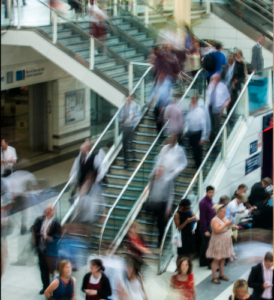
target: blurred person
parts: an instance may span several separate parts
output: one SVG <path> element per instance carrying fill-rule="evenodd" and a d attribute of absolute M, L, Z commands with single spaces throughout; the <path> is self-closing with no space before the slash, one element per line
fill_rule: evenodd
<path fill-rule="evenodd" d="M 210 261 L 206 256 L 206 254 L 208 247 L 212 230 L 211 227 L 211 222 L 214 217 L 215 217 L 215 211 L 213 207 L 213 201 L 212 201 L 214 194 L 214 187 L 210 186 L 207 186 L 206 191 L 206 196 L 201 200 L 199 204 L 200 218 L 200 228 L 202 240 L 200 252 L 200 267 L 207 266 L 210 268 L 211 259 Z"/>
<path fill-rule="evenodd" d="M 210 122 L 208 112 L 205 107 L 198 105 L 198 101 L 199 97 L 194 95 L 191 99 L 190 107 L 186 117 L 187 137 L 188 135 L 190 147 L 192 148 L 194 158 L 197 170 L 199 168 L 202 162 L 203 152 L 203 146 L 207 137 L 208 132 L 206 124 Z"/>
<path fill-rule="evenodd" d="M 185 49 L 190 50 L 193 46 L 193 33 L 192 33 L 190 28 L 187 23 L 186 25 L 185 23 L 184 27 L 185 37 L 186 35 L 185 42 Z"/>
<path fill-rule="evenodd" d="M 191 204 L 190 200 L 186 199 L 184 199 L 179 203 L 179 206 L 178 210 L 174 216 L 174 222 L 177 229 L 177 230 L 181 232 L 182 246 L 183 247 L 178 248 L 177 251 L 177 258 L 176 262 L 177 266 L 182 257 L 191 257 L 192 254 L 195 253 L 195 236 L 193 232 L 195 222 L 198 222 L 198 220 L 194 213 L 191 210 Z"/>
<path fill-rule="evenodd" d="M 254 206 L 249 209 L 247 209 L 244 205 L 247 201 L 247 197 L 245 193 L 240 193 L 242 194 L 238 194 L 236 198 L 231 201 L 228 205 L 229 208 L 231 212 L 231 214 L 234 218 L 234 224 L 238 225 L 241 221 L 243 219 L 247 217 L 251 214 L 252 214 L 253 210 L 257 209 L 258 208 Z"/>
<path fill-rule="evenodd" d="M 1 142 L 1 177 L 6 177 L 10 175 L 13 171 L 14 164 L 15 164 L 17 160 L 17 156 L 15 148 L 12 147 L 8 145 L 8 142 L 4 139 L 2 139 Z"/>
<path fill-rule="evenodd" d="M 141 275 L 140 274 L 138 268 L 138 262 L 136 265 L 136 261 L 129 254 L 129 258 L 127 258 L 126 263 L 126 270 L 118 285 L 118 296 L 119 300 L 148 300 L 144 287 Z"/>
<path fill-rule="evenodd" d="M 233 200 L 234 199 L 239 195 L 237 194 L 245 193 L 246 193 L 246 192 L 248 188 L 245 184 L 240 184 L 237 189 L 234 193 L 231 199 Z"/>
<path fill-rule="evenodd" d="M 209 82 L 212 76 L 216 73 L 221 73 L 223 66 L 227 65 L 227 62 L 226 57 L 222 52 L 222 44 L 218 42 L 215 44 L 216 51 L 211 52 L 205 56 L 204 56 L 203 60 L 205 65 L 206 62 L 205 62 L 207 58 L 205 57 L 208 55 L 212 56 L 211 63 L 212 64 L 211 68 L 213 69 L 212 71 L 208 71 L 206 75 L 208 82 Z"/>
<path fill-rule="evenodd" d="M 222 73 L 223 71 L 224 73 L 224 78 L 225 76 L 224 82 L 229 90 L 230 90 L 232 82 L 233 74 L 234 74 L 235 62 L 235 52 L 234 54 L 233 52 L 229 54 L 227 61 L 227 65 L 223 67 Z"/>
<path fill-rule="evenodd" d="M 252 267 L 248 280 L 248 286 L 253 289 L 253 294 L 254 299 L 259 300 L 273 299 L 274 292 L 273 289 L 273 253 L 268 251 L 265 255 L 264 260 L 263 262 L 256 265 L 256 266 Z"/>
<path fill-rule="evenodd" d="M 97 183 L 101 183 L 102 181 L 106 182 L 105 174 L 106 175 L 108 171 L 109 162 L 105 155 L 107 154 L 104 149 L 105 148 L 101 148 L 96 156 L 95 155 L 94 162 L 94 168 L 99 171 L 97 171 L 97 174 L 95 182 Z M 108 152 L 112 146 L 112 142 L 109 142 L 107 145 Z"/>
<path fill-rule="evenodd" d="M 163 54 L 166 66 L 166 74 L 171 77 L 172 85 L 175 81 L 176 82 L 178 75 L 181 70 L 181 67 L 178 60 L 177 56 L 172 51 L 172 46 L 169 44 L 167 44 L 163 46 Z"/>
<path fill-rule="evenodd" d="M 213 259 L 211 266 L 212 272 L 212 282 L 216 284 L 220 284 L 222 282 L 219 280 L 230 281 L 224 274 L 225 259 L 235 255 L 232 242 L 230 229 L 233 227 L 233 222 L 225 218 L 226 213 L 226 209 L 225 205 L 215 204 L 214 208 L 216 215 L 211 222 L 212 233 L 207 251 L 206 256 Z M 216 272 L 219 267 L 219 276 L 217 279 Z"/>
<path fill-rule="evenodd" d="M 133 146 L 134 128 L 138 121 L 140 116 L 140 110 L 139 106 L 135 100 L 134 99 L 135 95 L 131 94 L 126 100 L 126 104 L 122 107 L 119 118 L 120 118 L 120 123 L 123 127 L 123 136 L 122 140 L 123 144 L 124 164 L 124 168 L 127 169 L 128 167 L 128 151 L 132 151 L 131 152 L 132 157 L 134 157 Z"/>
<path fill-rule="evenodd" d="M 58 266 L 59 276 L 54 280 L 53 281 L 45 291 L 44 293 L 46 297 L 48 299 L 52 297 L 56 300 L 76 300 L 75 292 L 76 284 L 76 279 L 73 277 L 71 277 L 71 265 L 70 261 L 66 260 L 64 260 L 59 262 Z"/>
<path fill-rule="evenodd" d="M 127 235 L 127 247 L 130 254 L 139 262 L 140 266 L 139 272 L 144 261 L 143 260 L 142 256 L 148 254 L 146 255 L 151 255 L 152 253 L 148 247 L 146 247 L 142 234 L 140 233 L 139 226 L 140 225 L 135 222 L 134 222 L 129 229 Z"/>
<path fill-rule="evenodd" d="M 197 298 L 196 288 L 195 285 L 194 274 L 192 273 L 193 269 L 193 264 L 190 258 L 188 257 L 184 257 L 179 260 L 179 262 L 177 265 L 177 274 L 176 274 L 171 277 L 170 290 L 178 290 L 180 295 L 180 297 L 178 297 L 178 300 L 196 300 Z M 172 298 L 167 298 L 170 299 Z"/>
<path fill-rule="evenodd" d="M 61 226 L 55 218 L 55 211 L 52 207 L 52 204 L 48 204 L 45 209 L 43 216 L 36 219 L 32 228 L 33 237 L 35 245 L 36 250 L 38 254 L 38 259 L 41 276 L 41 279 L 43 284 L 43 288 L 40 292 L 41 296 L 48 287 L 50 283 L 50 272 L 48 264 L 46 259 L 47 251 L 47 247 L 49 247 L 51 243 L 57 244 L 61 234 Z"/>
<path fill-rule="evenodd" d="M 252 51 L 252 60 L 251 62 L 252 70 L 255 72 L 264 68 L 264 60 L 262 50 L 262 45 L 264 41 L 264 35 L 260 35 L 258 39 L 256 44 L 253 46 Z"/>
<path fill-rule="evenodd" d="M 256 183 L 252 186 L 250 195 L 248 199 L 248 200 L 251 205 L 255 205 L 259 202 L 267 200 L 270 198 L 270 194 L 267 190 L 267 188 L 273 184 L 272 180 L 270 178 L 266 177 L 267 178 L 263 178 L 262 181 Z"/>
<path fill-rule="evenodd" d="M 227 87 L 222 80 L 221 82 L 219 74 L 216 74 L 211 77 L 210 83 L 207 89 L 207 105 L 208 105 L 211 117 L 212 131 L 210 135 L 210 139 L 211 143 L 213 143 L 219 131 L 221 119 L 223 114 L 224 109 L 227 108 L 231 100 L 231 97 L 229 91 Z"/>
<path fill-rule="evenodd" d="M 179 101 L 178 97 L 177 99 L 175 98 L 174 100 L 170 102 L 168 106 L 166 108 L 164 114 L 164 118 L 165 122 L 169 121 L 167 129 L 167 135 L 171 135 L 174 134 L 178 136 L 178 142 L 181 146 L 182 137 L 183 123 L 183 113 L 179 105 L 178 106 Z"/>
<path fill-rule="evenodd" d="M 201 58 L 200 51 L 199 47 L 200 47 L 199 41 L 195 41 L 193 46 L 194 46 L 192 51 L 188 54 L 186 54 L 188 58 L 190 67 L 190 71 L 193 78 L 194 78 L 197 73 L 201 68 Z"/>
<path fill-rule="evenodd" d="M 166 169 L 162 166 L 158 166 L 153 172 L 151 177 L 150 184 L 150 188 L 148 200 L 145 204 L 145 210 L 149 212 L 153 212 L 155 218 L 157 223 L 158 232 L 159 232 L 158 238 L 158 242 L 157 247 L 159 248 L 161 244 L 165 229 L 172 210 L 173 201 L 174 197 L 174 185 L 172 180 L 166 180 L 167 175 L 166 174 Z"/>
<path fill-rule="evenodd" d="M 269 199 L 260 202 L 256 204 L 257 210 L 253 211 L 252 215 L 253 219 L 252 228 L 258 228 L 271 229 L 272 231 L 273 225 L 273 195 L 274 194 L 270 195 Z"/>
<path fill-rule="evenodd" d="M 160 166 L 162 166 L 165 170 L 165 181 L 174 181 L 185 168 L 187 167 L 188 163 L 187 157 L 185 153 L 184 148 L 178 144 L 178 136 L 173 134 L 166 139 L 166 144 L 161 150 L 159 154 L 157 155 L 154 170 L 152 171 L 152 175 L 156 169 Z"/>
<path fill-rule="evenodd" d="M 86 300 L 94 300 L 107 299 L 107 297 L 111 296 L 112 292 L 109 280 L 105 274 L 104 273 L 105 268 L 102 263 L 103 262 L 99 259 L 93 259 L 90 263 L 90 272 L 85 275 L 83 279 L 82 287 L 82 291 L 86 294 Z"/>
<path fill-rule="evenodd" d="M 234 284 L 233 288 L 233 292 L 232 296 L 229 297 L 229 300 L 255 300 L 255 298 L 251 295 L 249 294 L 248 289 L 248 285 L 246 281 L 247 280 L 242 279 L 238 279 Z"/>

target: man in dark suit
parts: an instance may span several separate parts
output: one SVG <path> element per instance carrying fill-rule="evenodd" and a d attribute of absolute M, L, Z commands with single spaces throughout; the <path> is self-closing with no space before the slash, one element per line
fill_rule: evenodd
<path fill-rule="evenodd" d="M 43 284 L 43 288 L 40 292 L 42 295 L 50 283 L 50 278 L 49 267 L 45 257 L 46 253 L 47 246 L 51 243 L 56 242 L 56 239 L 59 239 L 61 235 L 61 227 L 58 221 L 54 218 L 55 212 L 53 208 L 51 203 L 45 208 L 43 216 L 37 218 L 32 228 L 33 237 L 33 241 L 38 254 L 38 258 L 41 275 L 41 279 Z"/>
<path fill-rule="evenodd" d="M 262 53 L 262 44 L 264 40 L 264 36 L 262 34 L 258 39 L 257 43 L 253 46 L 252 51 L 252 60 L 251 62 L 252 70 L 255 72 L 264 68 L 264 59 Z"/>
<path fill-rule="evenodd" d="M 253 293 L 254 299 L 259 300 L 268 300 L 272 299 L 273 300 L 273 294 L 274 296 L 273 289 L 273 253 L 269 252 L 266 253 L 266 254 L 263 262 L 256 265 L 256 266 L 252 267 L 251 272 L 248 279 L 248 286 L 253 289 Z"/>
<path fill-rule="evenodd" d="M 251 189 L 251 192 L 249 198 L 248 197 L 249 202 L 252 206 L 259 202 L 267 200 L 270 198 L 270 193 L 267 192 L 266 189 L 268 187 L 272 184 L 272 180 L 270 178 L 266 177 L 267 178 L 262 179 L 262 181 L 254 184 Z"/>

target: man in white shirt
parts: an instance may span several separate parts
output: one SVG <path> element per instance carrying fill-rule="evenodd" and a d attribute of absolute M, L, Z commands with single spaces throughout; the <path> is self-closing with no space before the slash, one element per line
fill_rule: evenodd
<path fill-rule="evenodd" d="M 249 216 L 256 208 L 255 206 L 250 208 L 251 209 L 246 209 L 246 208 L 243 203 L 246 203 L 247 201 L 247 197 L 245 193 L 240 193 L 242 194 L 238 194 L 237 197 L 228 204 L 228 207 L 231 212 L 231 215 L 235 218 L 234 223 L 236 225 L 238 225 L 241 221 L 243 219 Z"/>
<path fill-rule="evenodd" d="M 253 295 L 254 299 L 259 300 L 268 300 L 273 299 L 273 253 L 268 251 L 265 255 L 264 260 L 263 262 L 256 265 L 256 266 L 252 267 L 251 272 L 248 279 L 248 286 L 253 289 Z"/>
<path fill-rule="evenodd" d="M 227 108 L 231 100 L 230 94 L 228 89 L 226 85 L 223 81 L 220 81 L 220 75 L 217 73 L 211 77 L 210 83 L 207 90 L 207 105 L 209 106 L 211 118 L 212 126 L 212 131 L 210 136 L 210 140 L 212 144 L 213 143 L 218 133 L 220 127 L 220 123 L 223 112 L 225 108 Z"/>
<path fill-rule="evenodd" d="M 2 177 L 6 177 L 10 175 L 12 173 L 14 162 L 15 164 L 17 160 L 16 149 L 8 145 L 8 142 L 4 139 L 2 139 L 1 142 L 1 175 Z"/>

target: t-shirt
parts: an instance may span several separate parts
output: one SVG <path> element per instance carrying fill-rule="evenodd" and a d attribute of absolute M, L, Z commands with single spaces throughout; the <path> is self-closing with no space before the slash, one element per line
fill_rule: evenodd
<path fill-rule="evenodd" d="M 214 74 L 218 72 L 221 72 L 222 70 L 223 65 L 226 65 L 227 63 L 226 57 L 222 52 L 218 51 L 214 51 L 213 54 L 214 52 L 215 60 L 215 70 L 211 72 L 209 72 L 207 73 L 207 77 L 211 77 Z"/>

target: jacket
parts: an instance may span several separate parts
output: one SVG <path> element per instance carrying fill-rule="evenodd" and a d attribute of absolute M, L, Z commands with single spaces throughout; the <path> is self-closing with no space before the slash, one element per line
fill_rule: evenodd
<path fill-rule="evenodd" d="M 260 263 L 253 267 L 252 266 L 251 272 L 248 279 L 248 286 L 251 288 L 253 288 L 253 295 L 255 299 L 260 299 L 264 291 L 263 286 L 264 282 L 263 269 L 262 263 Z M 273 290 L 273 285 L 272 288 L 272 295 L 274 295 Z"/>
<path fill-rule="evenodd" d="M 258 43 L 254 45 L 252 49 L 252 60 L 251 62 L 252 70 L 256 69 L 257 70 L 262 70 L 264 67 L 264 61 L 262 53 L 262 46 L 258 46 L 260 45 Z"/>
<path fill-rule="evenodd" d="M 252 186 L 250 195 L 248 199 L 249 203 L 252 205 L 254 205 L 259 202 L 267 200 L 270 196 L 265 190 L 261 182 L 257 182 L 259 183 L 256 183 Z"/>
<path fill-rule="evenodd" d="M 106 298 L 112 295 L 111 285 L 110 287 L 110 285 L 109 280 L 104 273 L 102 273 L 101 282 L 101 290 L 98 290 L 97 293 L 102 299 L 108 299 Z M 82 290 L 84 293 L 84 290 L 88 289 L 88 283 L 91 275 L 92 275 L 89 271 L 84 277 L 82 286 Z M 87 300 L 87 295 L 86 298 Z"/>

